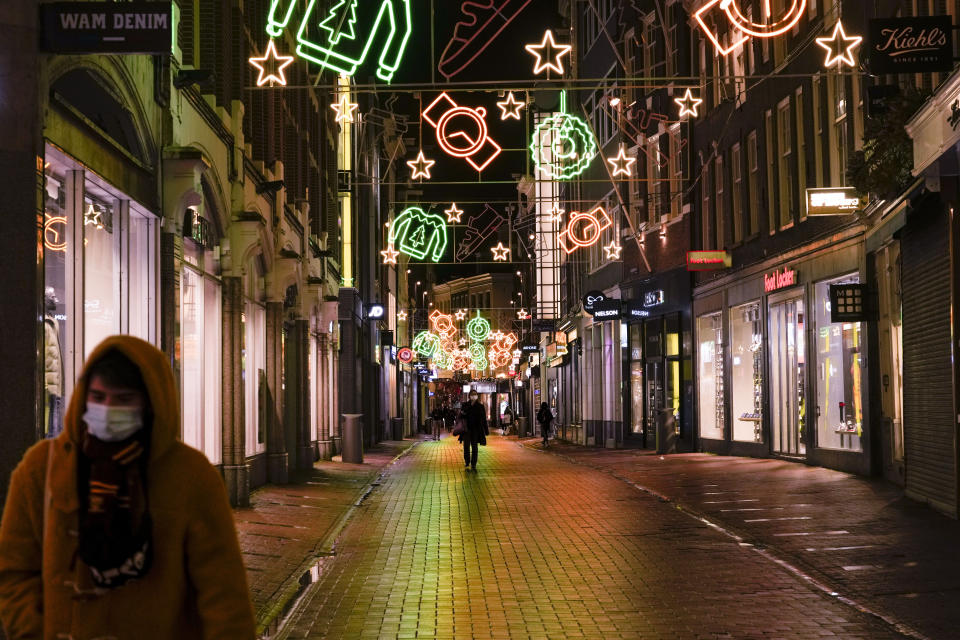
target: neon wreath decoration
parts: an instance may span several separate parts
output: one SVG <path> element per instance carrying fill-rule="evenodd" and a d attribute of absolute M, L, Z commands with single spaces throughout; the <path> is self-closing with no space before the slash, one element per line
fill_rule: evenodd
<path fill-rule="evenodd" d="M 537 126 L 533 134 L 530 149 L 535 166 L 548 177 L 565 180 L 573 178 L 581 174 L 587 169 L 598 152 L 597 146 L 588 124 L 576 116 L 560 113 L 548 117 Z"/>
<path fill-rule="evenodd" d="M 470 320 L 467 325 L 466 330 L 468 337 L 475 342 L 482 342 L 489 336 L 491 329 L 490 323 L 484 318 L 480 316 L 478 311 L 478 315 Z"/>

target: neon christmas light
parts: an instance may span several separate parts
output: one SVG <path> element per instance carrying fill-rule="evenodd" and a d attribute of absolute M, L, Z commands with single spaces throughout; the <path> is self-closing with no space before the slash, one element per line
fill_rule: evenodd
<path fill-rule="evenodd" d="M 558 179 L 570 179 L 584 172 L 597 154 L 597 145 L 589 125 L 580 118 L 566 113 L 566 94 L 561 92 L 561 101 L 560 112 L 545 119 L 536 127 L 531 140 L 530 149 L 535 166 L 548 177 Z"/>
<path fill-rule="evenodd" d="M 613 240 L 610 244 L 603 247 L 606 254 L 606 258 L 610 260 L 619 260 L 622 252 L 623 248 L 620 244 Z"/>
<path fill-rule="evenodd" d="M 428 331 L 421 331 L 414 339 L 412 346 L 413 350 L 425 357 L 431 357 L 440 347 L 441 340 L 440 337 Z"/>
<path fill-rule="evenodd" d="M 389 244 L 387 249 L 383 250 L 380 252 L 383 257 L 383 263 L 389 265 L 397 265 L 397 257 L 399 256 L 399 252 L 395 250 L 393 244 Z"/>
<path fill-rule="evenodd" d="M 388 242 L 388 247 L 396 246 L 401 253 L 420 260 L 424 260 L 428 258 L 434 262 L 438 262 L 445 252 L 447 244 L 447 226 L 439 215 L 425 212 L 417 207 L 411 207 L 404 210 L 391 224 Z"/>
<path fill-rule="evenodd" d="M 471 368 L 480 371 L 487 369 L 489 365 L 485 348 L 481 343 L 474 343 L 469 347 L 469 351 L 471 360 Z"/>
<path fill-rule="evenodd" d="M 491 329 L 490 323 L 477 312 L 477 316 L 471 319 L 468 323 L 466 329 L 467 334 L 470 339 L 475 342 L 480 342 L 486 340 L 490 333 Z"/>
<path fill-rule="evenodd" d="M 751 38 L 770 38 L 782 35 L 790 30 L 799 22 L 806 8 L 807 0 L 794 0 L 781 3 L 782 8 L 774 8 L 772 0 L 762 0 L 759 19 L 749 18 L 741 8 L 742 0 L 709 0 L 692 15 L 720 55 L 728 55 Z M 725 46 L 721 41 L 718 31 L 730 33 L 730 43 Z M 728 21 L 730 29 L 717 29 L 710 24 L 721 24 Z"/>
<path fill-rule="evenodd" d="M 692 91 L 688 88 L 682 98 L 674 98 L 674 100 L 680 107 L 680 117 L 687 115 L 694 117 L 698 116 L 697 108 L 703 101 L 702 99 L 696 98 L 692 95 Z"/>
<path fill-rule="evenodd" d="M 429 317 L 432 326 L 435 332 L 445 340 L 449 340 L 454 335 L 459 331 L 453 324 L 453 318 L 451 315 L 442 313 L 440 310 L 434 310 Z"/>
<path fill-rule="evenodd" d="M 49 251 L 65 252 L 67 245 L 67 235 L 66 231 L 67 219 L 65 216 L 51 216 L 45 220 L 43 229 L 44 241 L 44 245 Z M 63 225 L 63 231 L 59 231 L 53 227 L 56 225 Z"/>
<path fill-rule="evenodd" d="M 526 308 L 522 308 L 517 312 L 517 316 L 519 320 L 525 320 L 530 318 L 531 317 L 529 313 L 524 309 Z"/>
<path fill-rule="evenodd" d="M 400 321 L 406 321 L 408 317 L 408 313 L 404 310 L 402 310 L 397 313 L 397 320 Z"/>
<path fill-rule="evenodd" d="M 501 226 L 507 222 L 507 218 L 487 203 L 481 213 L 471 214 L 468 218 L 466 232 L 458 244 L 455 255 L 455 259 L 462 262 L 471 257 L 487 239 L 491 237 Z"/>
<path fill-rule="evenodd" d="M 356 121 L 353 114 L 359 107 L 358 103 L 351 103 L 349 100 L 349 94 L 343 93 L 338 103 L 332 104 L 330 106 L 336 113 L 336 122 L 345 122 L 352 123 Z"/>
<path fill-rule="evenodd" d="M 489 352 L 489 363 L 494 369 L 503 367 L 509 365 L 512 359 L 511 353 L 494 348 L 491 348 Z"/>
<path fill-rule="evenodd" d="M 621 146 L 617 155 L 616 156 L 607 158 L 607 162 L 610 163 L 613 168 L 612 176 L 625 175 L 628 177 L 632 176 L 632 165 L 636 162 L 636 158 L 630 158 L 626 156 L 625 148 Z"/>
<path fill-rule="evenodd" d="M 456 203 L 452 203 L 450 208 L 444 210 L 445 215 L 446 213 L 448 223 L 460 223 L 463 212 L 457 207 Z"/>
<path fill-rule="evenodd" d="M 469 0 L 462 3 L 460 10 L 465 18 L 456 23 L 452 37 L 442 52 L 438 66 L 440 73 L 449 80 L 471 64 L 500 34 L 520 13 L 532 0 Z"/>
<path fill-rule="evenodd" d="M 517 101 L 514 96 L 513 92 L 509 92 L 505 100 L 497 102 L 496 104 L 501 111 L 501 120 L 506 120 L 510 118 L 520 120 L 521 118 L 519 111 L 526 105 L 523 102 Z"/>
<path fill-rule="evenodd" d="M 323 67 L 350 76 L 369 58 L 374 49 L 374 42 L 383 43 L 377 64 L 377 76 L 389 83 L 399 68 L 412 32 L 411 0 L 380 0 L 376 13 L 364 11 L 362 15 L 375 16 L 371 24 L 360 24 L 357 8 L 360 0 L 339 0 L 322 18 L 318 14 L 322 11 L 317 0 L 310 0 L 302 17 L 296 38 L 298 42 L 296 51 L 299 56 Z M 278 37 L 291 25 L 299 0 L 272 0 L 266 27 L 267 33 L 273 37 Z"/>
<path fill-rule="evenodd" d="M 84 214 L 84 226 L 92 225 L 97 229 L 104 229 L 103 218 L 103 210 L 98 206 L 90 203 Z"/>
<path fill-rule="evenodd" d="M 590 247 L 600 240 L 603 231 L 612 226 L 612 219 L 602 206 L 598 206 L 586 213 L 578 212 L 572 213 L 565 228 L 560 233 L 558 238 L 561 246 L 568 255 L 579 249 Z"/>
<path fill-rule="evenodd" d="M 411 161 L 406 161 L 406 162 L 413 172 L 412 177 L 415 180 L 420 178 L 431 179 L 430 169 L 436 162 L 425 157 L 421 148 L 416 159 Z"/>
<path fill-rule="evenodd" d="M 554 208 L 548 212 L 548 221 L 552 223 L 562 223 L 563 217 L 565 210 L 555 205 Z"/>
<path fill-rule="evenodd" d="M 439 349 L 433 356 L 433 362 L 435 366 L 441 369 L 449 369 L 453 360 L 451 355 L 443 349 Z"/>
<path fill-rule="evenodd" d="M 458 321 L 461 321 L 466 318 L 467 312 L 467 311 L 463 309 L 459 309 L 454 315 Z"/>
<path fill-rule="evenodd" d="M 489 137 L 486 121 L 486 110 L 483 106 L 475 109 L 458 104 L 444 91 L 423 111 L 422 115 L 425 121 L 435 129 L 438 143 L 443 151 L 453 157 L 465 159 L 476 171 L 481 172 L 501 153 L 502 148 Z M 465 119 L 473 124 L 467 129 L 457 128 Z M 450 127 L 455 120 L 458 125 Z"/>
<path fill-rule="evenodd" d="M 524 47 L 530 54 L 536 57 L 536 61 L 533 73 L 537 75 L 544 71 L 554 71 L 560 75 L 564 75 L 564 70 L 561 60 L 562 57 L 570 53 L 572 49 L 572 45 L 558 45 L 555 40 L 552 31 L 546 30 L 542 41 L 539 45 L 529 44 Z M 544 50 L 549 50 L 548 56 Z"/>
<path fill-rule="evenodd" d="M 274 41 L 271 39 L 268 43 L 266 51 L 262 57 L 251 57 L 247 60 L 250 64 L 258 69 L 257 87 L 263 86 L 269 82 L 271 86 L 275 83 L 285 87 L 287 83 L 284 73 L 284 69 L 295 61 L 293 56 L 282 56 L 278 54 Z M 268 72 L 266 68 L 270 66 L 272 70 Z"/>
<path fill-rule="evenodd" d="M 824 64 L 826 68 L 836 65 L 839 69 L 846 65 L 850 67 L 856 67 L 856 61 L 853 55 L 853 49 L 860 45 L 863 38 L 859 36 L 847 36 L 840 21 L 835 24 L 833 33 L 829 36 L 816 38 L 816 43 L 827 52 Z"/>
<path fill-rule="evenodd" d="M 491 248 L 493 255 L 493 261 L 507 261 L 510 253 L 510 249 L 504 246 L 502 242 L 498 242 L 497 246 Z"/>

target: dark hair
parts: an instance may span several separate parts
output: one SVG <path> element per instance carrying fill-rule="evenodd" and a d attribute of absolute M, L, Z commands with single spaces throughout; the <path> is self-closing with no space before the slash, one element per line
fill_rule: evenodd
<path fill-rule="evenodd" d="M 119 350 L 111 349 L 89 366 L 87 377 L 88 381 L 98 376 L 108 386 L 141 391 L 148 400 L 149 395 L 139 367 Z"/>
<path fill-rule="evenodd" d="M 549 406 L 547 402 L 542 402 L 541 405 L 541 410 L 548 409 L 549 409 Z"/>

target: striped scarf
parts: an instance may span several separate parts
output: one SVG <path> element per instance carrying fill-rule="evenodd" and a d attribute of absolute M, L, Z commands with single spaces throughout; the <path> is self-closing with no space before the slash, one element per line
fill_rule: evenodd
<path fill-rule="evenodd" d="M 145 477 L 146 459 L 143 438 L 148 437 L 149 429 L 142 429 L 137 435 L 120 442 L 105 442 L 86 434 L 82 447 L 84 460 L 81 466 L 80 498 L 82 507 L 79 536 L 79 556 L 90 569 L 94 583 L 99 587 L 108 589 L 121 586 L 131 579 L 143 576 L 150 568 L 152 556 L 151 533 L 151 520 L 149 515 Z"/>

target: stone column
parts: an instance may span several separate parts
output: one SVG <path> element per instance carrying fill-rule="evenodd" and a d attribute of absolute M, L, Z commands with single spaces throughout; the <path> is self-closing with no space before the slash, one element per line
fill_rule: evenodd
<path fill-rule="evenodd" d="M 176 224 L 165 224 L 160 236 L 160 307 L 161 311 L 160 328 L 160 348 L 166 354 L 173 369 L 174 377 L 179 390 L 180 382 L 180 273 L 179 267 L 183 253 L 183 237 Z"/>
<path fill-rule="evenodd" d="M 268 301 L 266 305 L 266 370 L 267 386 L 264 400 L 265 404 L 264 411 L 267 423 L 267 480 L 273 484 L 285 484 L 289 482 L 289 455 L 287 451 L 284 431 L 282 385 L 282 353 L 283 301 Z"/>
<path fill-rule="evenodd" d="M 321 460 L 330 460 L 334 454 L 330 420 L 332 410 L 332 395 L 330 370 L 331 366 L 330 341 L 329 334 L 320 334 L 318 338 L 318 374 L 319 414 L 317 418 L 319 422 L 319 455 Z"/>
<path fill-rule="evenodd" d="M 331 407 L 332 407 L 330 428 L 332 436 L 334 454 L 341 452 L 342 434 L 342 427 L 340 419 L 340 385 L 339 374 L 340 368 L 339 359 L 339 343 L 335 341 L 332 345 L 332 359 L 330 373 L 330 379 Z"/>
<path fill-rule="evenodd" d="M 310 360 L 309 345 L 309 320 L 299 318 L 294 321 L 294 329 L 292 337 L 291 351 L 296 350 L 297 354 L 298 374 L 294 380 L 288 380 L 288 386 L 292 385 L 297 402 L 296 419 L 296 469 L 301 470 L 310 470 L 313 465 L 314 451 L 310 436 L 310 385 L 314 382 L 311 378 L 309 364 Z"/>
<path fill-rule="evenodd" d="M 249 481 L 249 467 L 246 463 L 245 446 L 246 435 L 245 422 L 245 403 L 242 362 L 243 328 L 240 318 L 244 307 L 242 277 L 224 276 L 222 280 L 222 414 L 223 474 L 231 504 L 235 506 L 248 506 L 250 490 Z"/>

